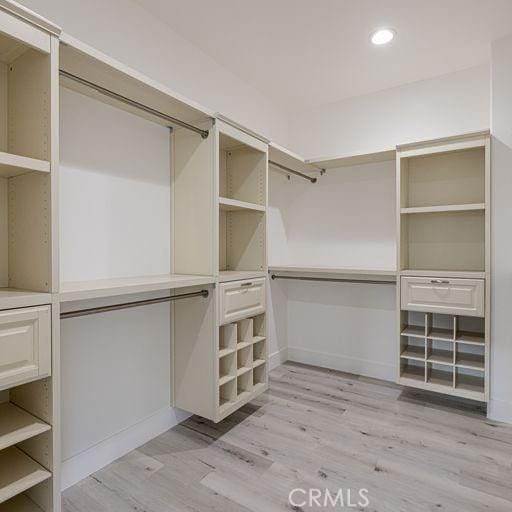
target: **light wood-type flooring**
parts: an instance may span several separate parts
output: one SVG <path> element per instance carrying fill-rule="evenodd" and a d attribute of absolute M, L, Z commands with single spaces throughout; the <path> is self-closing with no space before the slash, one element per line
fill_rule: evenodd
<path fill-rule="evenodd" d="M 315 510 L 364 510 L 374 512 L 512 512 L 512 427 L 489 421 L 477 405 L 416 391 L 380 381 L 287 362 L 271 372 L 270 389 L 260 398 L 217 425 L 197 417 L 193 417 L 65 491 L 63 498 L 63 512 L 259 512 Z M 327 488 L 333 497 L 341 489 L 346 505 L 319 507 L 315 501 L 303 505 L 305 494 L 301 491 L 293 495 L 295 506 L 287 501 L 290 491 L 297 489 L 320 489 L 322 504 Z M 368 489 L 369 507 L 348 507 L 347 490 L 351 489 L 351 504 L 357 504 L 360 488 Z"/>

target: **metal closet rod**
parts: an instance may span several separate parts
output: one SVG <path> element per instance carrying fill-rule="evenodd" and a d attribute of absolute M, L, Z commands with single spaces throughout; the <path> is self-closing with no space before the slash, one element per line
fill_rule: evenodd
<path fill-rule="evenodd" d="M 277 167 L 287 172 L 298 176 L 310 181 L 311 183 L 315 183 L 317 182 L 317 178 L 316 177 L 312 177 L 298 171 L 296 171 L 292 169 L 273 161 L 269 160 L 269 164 L 273 166 Z"/>
<path fill-rule="evenodd" d="M 170 123 L 192 131 L 200 135 L 205 140 L 209 135 L 209 131 L 201 129 L 197 127 L 161 112 L 136 101 L 126 97 L 80 77 L 61 69 L 59 71 L 60 75 L 95 90 L 100 93 L 106 96 L 117 100 L 123 103 L 138 109 L 169 122 Z"/>
<path fill-rule="evenodd" d="M 310 277 L 294 276 L 283 276 L 272 274 L 271 277 L 272 280 L 279 279 L 291 280 L 314 281 L 337 282 L 349 283 L 372 284 L 377 284 L 394 285 L 397 283 L 394 281 L 377 280 L 363 279 L 333 278 Z"/>
<path fill-rule="evenodd" d="M 196 297 L 200 296 L 206 298 L 210 295 L 208 290 L 201 290 L 201 291 L 172 296 L 168 296 L 159 298 L 142 300 L 119 304 L 91 308 L 60 313 L 60 318 L 64 319 L 84 316 L 114 311 L 155 304 Z"/>

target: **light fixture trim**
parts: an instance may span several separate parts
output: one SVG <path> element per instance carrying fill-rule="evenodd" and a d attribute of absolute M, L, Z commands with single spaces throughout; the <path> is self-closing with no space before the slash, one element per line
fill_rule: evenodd
<path fill-rule="evenodd" d="M 372 44 L 378 46 L 382 46 L 388 44 L 395 38 L 396 34 L 396 30 L 390 27 L 382 27 L 373 31 L 370 35 L 370 40 Z"/>

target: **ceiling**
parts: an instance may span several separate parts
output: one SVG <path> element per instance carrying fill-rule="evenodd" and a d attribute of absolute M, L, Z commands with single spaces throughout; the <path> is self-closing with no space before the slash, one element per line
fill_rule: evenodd
<path fill-rule="evenodd" d="M 512 31 L 512 0 L 199 0 L 138 0 L 139 4 L 157 16 L 180 35 L 202 49 L 206 54 L 283 107 L 289 110 L 313 108 L 349 97 L 364 94 L 482 64 L 489 60 L 489 42 Z M 375 47 L 369 41 L 369 35 L 375 29 L 384 26 L 396 28 L 397 36 L 389 46 Z"/>

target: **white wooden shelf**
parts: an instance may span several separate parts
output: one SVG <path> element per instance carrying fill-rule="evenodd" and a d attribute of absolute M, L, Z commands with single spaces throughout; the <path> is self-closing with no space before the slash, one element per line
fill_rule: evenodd
<path fill-rule="evenodd" d="M 384 148 L 362 153 L 356 153 L 327 157 L 318 157 L 306 160 L 307 164 L 308 163 L 324 169 L 334 169 L 349 166 L 358 165 L 388 161 L 394 161 L 396 157 L 396 152 L 395 148 Z"/>
<path fill-rule="evenodd" d="M 258 343 L 262 341 L 266 340 L 266 337 L 262 336 L 254 336 L 252 342 L 254 344 Z"/>
<path fill-rule="evenodd" d="M 16 176 L 30 172 L 35 172 L 50 173 L 50 162 L 43 160 L 31 158 L 0 151 L 0 177 L 6 178 Z"/>
<path fill-rule="evenodd" d="M 10 447 L 0 451 L 0 502 L 3 502 L 46 480 L 51 477 L 51 473 L 21 451 L 15 447 Z"/>
<path fill-rule="evenodd" d="M 453 352 L 446 350 L 435 349 L 429 356 L 427 360 L 430 363 L 453 366 Z"/>
<path fill-rule="evenodd" d="M 431 384 L 435 386 L 443 386 L 448 388 L 453 389 L 453 370 L 431 370 L 430 375 L 427 381 L 427 384 Z"/>
<path fill-rule="evenodd" d="M 485 337 L 483 333 L 477 333 L 461 331 L 457 333 L 456 342 L 470 345 L 485 346 Z"/>
<path fill-rule="evenodd" d="M 485 371 L 485 360 L 483 355 L 466 353 L 461 353 L 457 353 L 456 366 L 460 368 L 472 369 L 480 371 Z"/>
<path fill-rule="evenodd" d="M 267 362 L 263 359 L 257 359 L 253 361 L 253 369 L 265 364 Z"/>
<path fill-rule="evenodd" d="M 401 208 L 401 213 L 404 214 L 436 213 L 445 212 L 462 211 L 466 211 L 485 210 L 485 203 L 474 203 L 472 204 L 466 204 L 446 205 L 438 206 L 416 207 L 411 207 Z"/>
<path fill-rule="evenodd" d="M 486 276 L 486 272 L 477 270 L 440 270 L 410 269 L 405 269 L 398 271 L 401 276 L 431 277 L 439 278 L 448 277 L 457 278 L 480 279 L 484 279 Z"/>
<path fill-rule="evenodd" d="M 239 377 L 243 375 L 252 370 L 252 367 L 245 367 L 245 366 L 237 369 L 237 377 Z"/>
<path fill-rule="evenodd" d="M 432 328 L 428 333 L 427 338 L 433 340 L 438 340 L 442 341 L 453 342 L 455 338 L 454 331 L 453 329 L 436 328 Z"/>
<path fill-rule="evenodd" d="M 206 276 L 175 274 L 167 274 L 169 275 L 123 278 L 62 283 L 59 296 L 61 302 L 65 302 L 123 295 L 189 287 L 211 284 L 215 282 L 214 276 Z"/>
<path fill-rule="evenodd" d="M 224 197 L 219 197 L 219 209 L 226 211 L 241 211 L 245 210 L 265 212 L 266 210 L 265 206 L 253 203 L 238 200 Z"/>
<path fill-rule="evenodd" d="M 51 430 L 51 426 L 42 421 L 15 405 L 7 402 L 0 405 L 0 450 L 4 449 L 31 438 L 48 431 Z"/>
<path fill-rule="evenodd" d="M 41 508 L 37 505 L 24 494 L 20 494 L 9 500 L 5 502 L 0 504 L 0 512 L 43 512 Z"/>
<path fill-rule="evenodd" d="M 421 338 L 425 338 L 425 330 L 424 326 L 407 326 L 402 330 L 401 335 L 404 336 Z"/>
<path fill-rule="evenodd" d="M 226 282 L 253 279 L 259 278 L 263 278 L 267 276 L 267 271 L 219 271 L 218 283 Z"/>
<path fill-rule="evenodd" d="M 49 293 L 28 291 L 11 288 L 0 288 L 0 310 L 11 309 L 35 306 L 51 304 L 52 300 L 52 295 Z"/>
<path fill-rule="evenodd" d="M 424 347 L 416 346 L 407 346 L 405 350 L 401 353 L 401 358 L 406 359 L 408 359 L 420 361 L 425 361 L 425 351 Z"/>
<path fill-rule="evenodd" d="M 236 350 L 232 348 L 225 348 L 219 350 L 219 359 L 220 359 L 229 355 L 235 353 Z"/>
<path fill-rule="evenodd" d="M 226 384 L 231 381 L 236 377 L 232 375 L 224 375 L 226 376 L 221 376 L 219 379 L 219 386 L 224 386 L 222 385 Z"/>

